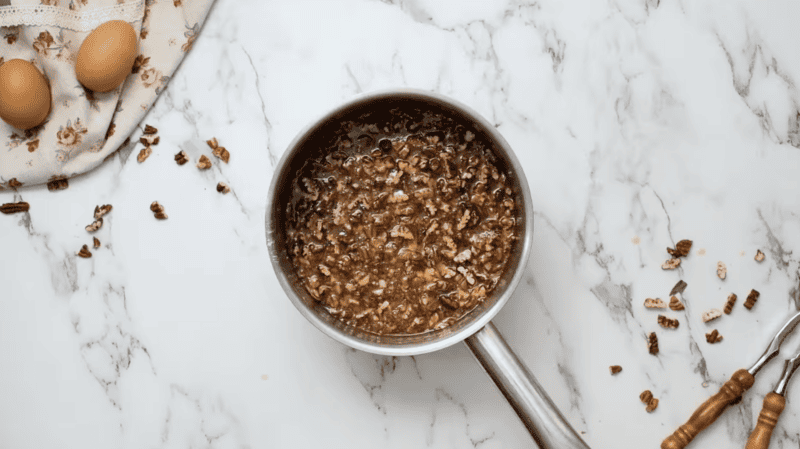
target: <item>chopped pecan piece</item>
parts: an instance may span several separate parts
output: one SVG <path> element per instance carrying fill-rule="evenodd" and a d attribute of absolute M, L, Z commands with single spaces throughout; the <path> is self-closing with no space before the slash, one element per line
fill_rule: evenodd
<path fill-rule="evenodd" d="M 725 263 L 724 263 L 720 261 L 717 264 L 717 276 L 722 280 L 726 279 L 727 269 Z"/>
<path fill-rule="evenodd" d="M 763 261 L 765 257 L 764 253 L 760 250 L 757 250 L 757 252 L 754 258 L 757 262 L 759 262 Z"/>
<path fill-rule="evenodd" d="M 658 344 L 658 340 L 656 335 L 654 331 L 649 334 L 648 341 L 648 345 L 649 353 L 653 355 L 654 355 L 658 354 L 659 350 Z"/>
<path fill-rule="evenodd" d="M 8 181 L 8 186 L 15 190 L 23 185 L 23 183 L 18 181 L 16 178 L 13 178 Z"/>
<path fill-rule="evenodd" d="M 156 134 L 158 131 L 158 129 L 150 125 L 145 124 L 144 134 L 149 135 Z"/>
<path fill-rule="evenodd" d="M 49 191 L 63 190 L 69 187 L 68 180 L 66 179 L 53 179 L 47 183 L 47 187 Z"/>
<path fill-rule="evenodd" d="M 671 296 L 669 306 L 670 309 L 676 311 L 684 310 L 685 308 L 684 304 L 681 301 L 677 296 Z"/>
<path fill-rule="evenodd" d="M 95 219 L 99 219 L 101 218 L 112 210 L 112 205 L 108 204 L 101 206 L 97 205 L 94 211 L 94 217 Z"/>
<path fill-rule="evenodd" d="M 692 246 L 692 240 L 680 240 L 676 245 L 676 249 L 666 248 L 668 253 L 675 258 L 684 257 L 688 255 Z"/>
<path fill-rule="evenodd" d="M 659 298 L 647 298 L 644 302 L 644 306 L 647 308 L 658 308 L 662 309 L 667 307 L 666 303 L 662 300 Z"/>
<path fill-rule="evenodd" d="M 676 319 L 670 318 L 663 315 L 659 315 L 658 318 L 658 324 L 665 328 L 673 329 L 677 329 L 679 326 L 679 321 Z"/>
<path fill-rule="evenodd" d="M 719 333 L 717 329 L 715 329 L 710 332 L 705 334 L 706 335 L 706 339 L 708 343 L 712 344 L 720 342 L 723 338 Z"/>
<path fill-rule="evenodd" d="M 651 391 L 649 390 L 645 390 L 639 395 L 640 399 L 643 403 L 647 404 L 653 399 L 653 395 Z"/>
<path fill-rule="evenodd" d="M 670 293 L 670 296 L 676 295 L 676 294 L 684 292 L 687 286 L 686 282 L 682 280 L 679 280 L 673 288 Z"/>
<path fill-rule="evenodd" d="M 97 237 L 94 237 L 93 240 L 93 246 L 96 250 L 97 249 L 101 246 L 101 243 Z"/>
<path fill-rule="evenodd" d="M 156 201 L 155 201 L 151 204 L 150 209 L 154 214 L 155 218 L 161 220 L 167 219 L 168 217 L 164 212 L 164 207 L 161 205 Z"/>
<path fill-rule="evenodd" d="M 614 375 L 622 371 L 622 367 L 618 365 L 614 365 L 610 366 L 610 371 L 612 375 Z"/>
<path fill-rule="evenodd" d="M 707 323 L 716 319 L 722 316 L 722 312 L 718 309 L 710 309 L 702 314 L 702 322 Z"/>
<path fill-rule="evenodd" d="M 196 165 L 198 169 L 205 170 L 211 168 L 212 164 L 211 160 L 204 155 L 201 155 L 197 164 Z"/>
<path fill-rule="evenodd" d="M 207 141 L 208 146 L 212 149 L 212 154 L 216 157 L 222 160 L 223 162 L 227 163 L 229 162 L 230 154 L 225 147 L 219 146 L 218 142 L 216 138 L 213 138 Z"/>
<path fill-rule="evenodd" d="M 725 314 L 729 314 L 731 313 L 737 299 L 737 295 L 733 293 L 732 293 L 728 296 L 726 304 L 724 308 L 724 312 Z"/>
<path fill-rule="evenodd" d="M 182 150 L 174 156 L 174 159 L 178 165 L 183 165 L 189 161 L 188 157 L 185 151 Z"/>
<path fill-rule="evenodd" d="M 88 246 L 84 244 L 80 250 L 75 254 L 78 256 L 84 258 L 91 258 L 93 254 L 89 251 Z"/>
<path fill-rule="evenodd" d="M 223 182 L 219 182 L 216 188 L 217 192 L 219 192 L 223 194 L 225 194 L 229 193 L 231 189 L 230 188 L 227 184 Z"/>
<path fill-rule="evenodd" d="M 98 218 L 92 223 L 91 224 L 86 226 L 85 228 L 87 232 L 94 232 L 98 230 L 102 227 L 103 223 L 103 218 Z"/>
<path fill-rule="evenodd" d="M 0 212 L 6 214 L 10 214 L 22 212 L 27 212 L 31 206 L 26 202 L 18 202 L 14 203 L 5 203 L 0 206 Z"/>
<path fill-rule="evenodd" d="M 149 135 L 145 135 L 141 137 L 140 138 L 139 140 L 145 147 L 149 147 L 154 145 L 158 145 L 160 141 L 160 137 L 158 136 Z"/>
<path fill-rule="evenodd" d="M 659 402 L 659 399 L 655 398 L 651 398 L 647 405 L 645 409 L 648 413 L 652 413 L 658 406 Z"/>
<path fill-rule="evenodd" d="M 752 289 L 750 293 L 748 295 L 745 301 L 744 306 L 749 310 L 751 310 L 759 298 L 760 294 L 760 293 L 754 289 Z"/>
<path fill-rule="evenodd" d="M 137 157 L 137 161 L 140 163 L 144 162 L 152 153 L 152 151 L 151 147 L 147 146 L 143 148 L 142 148 L 139 153 Z"/>
<path fill-rule="evenodd" d="M 681 259 L 677 258 L 673 258 L 666 261 L 662 264 L 662 269 L 667 270 L 671 270 L 676 269 L 679 265 L 680 267 Z"/>

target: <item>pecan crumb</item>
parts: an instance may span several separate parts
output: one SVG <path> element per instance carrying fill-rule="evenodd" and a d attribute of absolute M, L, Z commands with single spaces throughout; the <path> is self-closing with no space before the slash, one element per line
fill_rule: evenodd
<path fill-rule="evenodd" d="M 651 413 L 657 408 L 659 403 L 659 399 L 655 398 L 651 398 L 647 405 L 645 410 L 649 413 Z"/>
<path fill-rule="evenodd" d="M 687 286 L 686 282 L 682 280 L 679 280 L 673 288 L 670 293 L 670 296 L 676 295 L 676 294 L 684 292 Z"/>
<path fill-rule="evenodd" d="M 666 308 L 667 306 L 665 302 L 659 298 L 647 298 L 644 302 L 644 306 L 647 308 Z"/>
<path fill-rule="evenodd" d="M 659 350 L 658 344 L 658 340 L 656 335 L 654 331 L 649 334 L 648 341 L 648 346 L 650 354 L 654 355 L 658 354 Z"/>
<path fill-rule="evenodd" d="M 149 135 L 145 135 L 141 137 L 140 136 L 139 142 L 148 147 L 155 145 L 158 145 L 160 141 L 160 137 L 158 136 Z"/>
<path fill-rule="evenodd" d="M 614 375 L 622 371 L 622 367 L 618 365 L 614 365 L 610 366 L 610 371 L 612 375 Z"/>
<path fill-rule="evenodd" d="M 653 399 L 653 395 L 651 391 L 649 390 L 645 390 L 639 395 L 640 399 L 643 403 L 647 404 Z"/>
<path fill-rule="evenodd" d="M 218 146 L 212 150 L 212 154 L 227 164 L 229 162 L 230 154 L 228 150 L 224 147 Z"/>
<path fill-rule="evenodd" d="M 101 218 L 112 210 L 112 205 L 108 204 L 101 206 L 97 205 L 94 211 L 94 217 L 95 219 L 99 219 Z"/>
<path fill-rule="evenodd" d="M 670 318 L 663 315 L 659 315 L 657 320 L 660 325 L 665 328 L 676 329 L 679 327 L 679 321 L 676 319 Z"/>
<path fill-rule="evenodd" d="M 671 296 L 669 306 L 670 309 L 676 311 L 684 310 L 685 308 L 684 304 L 681 301 L 677 296 Z"/>
<path fill-rule="evenodd" d="M 763 252 L 759 250 L 757 250 L 757 252 L 754 258 L 754 260 L 760 262 L 764 260 L 765 256 Z"/>
<path fill-rule="evenodd" d="M 23 185 L 23 183 L 18 181 L 16 178 L 13 178 L 8 181 L 8 186 L 15 190 Z"/>
<path fill-rule="evenodd" d="M 707 323 L 716 319 L 722 316 L 722 312 L 718 309 L 710 309 L 702 314 L 702 322 Z"/>
<path fill-rule="evenodd" d="M 182 150 L 174 156 L 174 159 L 178 165 L 183 165 L 189 161 L 189 160 L 185 151 Z"/>
<path fill-rule="evenodd" d="M 164 212 L 164 207 L 161 205 L 156 201 L 155 201 L 151 204 L 150 209 L 154 214 L 155 218 L 161 220 L 166 219 L 168 218 L 166 214 Z"/>
<path fill-rule="evenodd" d="M 211 160 L 204 155 L 201 155 L 197 164 L 196 165 L 198 169 L 205 170 L 211 168 L 212 164 Z"/>
<path fill-rule="evenodd" d="M 680 240 L 676 245 L 676 249 L 666 248 L 668 253 L 675 258 L 688 256 L 692 245 L 692 240 Z"/>
<path fill-rule="evenodd" d="M 145 124 L 144 134 L 149 135 L 156 134 L 158 131 L 158 129 L 150 125 Z"/>
<path fill-rule="evenodd" d="M 99 248 L 101 245 L 101 243 L 97 237 L 94 237 L 93 240 L 93 245 L 95 249 Z"/>
<path fill-rule="evenodd" d="M 84 244 L 80 250 L 80 251 L 75 254 L 78 256 L 84 258 L 88 258 L 92 257 L 92 253 L 89 251 L 88 246 Z"/>
<path fill-rule="evenodd" d="M 137 161 L 140 163 L 144 162 L 147 158 L 151 155 L 152 151 L 151 147 L 147 146 L 141 149 L 137 157 Z"/>
<path fill-rule="evenodd" d="M 48 182 L 47 185 L 48 190 L 52 191 L 63 190 L 69 187 L 68 180 L 66 179 L 55 179 Z"/>
<path fill-rule="evenodd" d="M 719 333 L 717 329 L 715 329 L 710 332 L 705 334 L 706 335 L 706 339 L 708 343 L 712 344 L 720 342 L 723 338 Z"/>
<path fill-rule="evenodd" d="M 729 315 L 732 311 L 733 306 L 734 306 L 737 299 L 737 295 L 733 293 L 731 293 L 728 297 L 726 304 L 724 308 L 724 313 Z"/>
<path fill-rule="evenodd" d="M 726 279 L 727 269 L 725 263 L 721 262 L 720 260 L 717 264 L 717 276 L 722 280 Z"/>
<path fill-rule="evenodd" d="M 94 232 L 101 228 L 103 224 L 103 218 L 99 218 L 89 225 L 88 224 L 85 228 L 87 232 Z"/>
<path fill-rule="evenodd" d="M 216 190 L 221 193 L 225 194 L 229 193 L 231 189 L 230 188 L 227 184 L 223 182 L 219 182 L 217 185 Z"/>
<path fill-rule="evenodd" d="M 752 289 L 750 293 L 748 295 L 745 301 L 744 305 L 749 311 L 754 306 L 760 295 L 760 293 L 754 289 Z"/>
<path fill-rule="evenodd" d="M 7 214 L 11 214 L 21 212 L 27 212 L 31 206 L 26 202 L 18 202 L 14 203 L 5 203 L 0 206 L 0 212 Z"/>
<path fill-rule="evenodd" d="M 206 141 L 207 144 L 212 150 L 218 147 L 218 142 L 216 138 L 214 137 Z"/>
<path fill-rule="evenodd" d="M 673 258 L 666 261 L 662 264 L 662 269 L 667 270 L 671 270 L 676 269 L 679 265 L 680 267 L 681 259 L 677 258 Z"/>

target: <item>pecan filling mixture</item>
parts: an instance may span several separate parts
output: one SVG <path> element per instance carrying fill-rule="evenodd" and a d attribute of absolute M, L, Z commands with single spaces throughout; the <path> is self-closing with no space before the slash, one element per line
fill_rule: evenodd
<path fill-rule="evenodd" d="M 349 139 L 339 139 L 336 151 L 308 163 L 313 167 L 294 182 L 294 202 L 288 206 L 287 240 L 294 268 L 305 289 L 331 313 L 350 325 L 378 334 L 411 334 L 446 328 L 486 299 L 501 278 L 518 236 L 516 220 L 521 206 L 513 196 L 509 178 L 499 168 L 493 154 L 468 131 L 455 144 L 440 133 L 397 135 L 377 141 L 371 137 L 355 143 Z"/>

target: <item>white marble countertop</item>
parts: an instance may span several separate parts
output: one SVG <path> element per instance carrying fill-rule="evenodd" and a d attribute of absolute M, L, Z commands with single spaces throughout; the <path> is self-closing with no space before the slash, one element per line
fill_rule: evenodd
<path fill-rule="evenodd" d="M 525 169 L 533 195 L 536 233 L 525 279 L 494 322 L 591 448 L 655 448 L 737 369 L 751 366 L 782 321 L 799 308 L 800 218 L 800 57 L 796 43 L 800 4 L 791 2 L 615 0 L 607 1 L 294 1 L 218 0 L 194 48 L 144 122 L 159 128 L 161 140 L 148 161 L 136 163 L 139 144 L 118 152 L 92 173 L 71 180 L 69 189 L 50 193 L 44 187 L 0 192 L 0 202 L 27 200 L 31 212 L 0 218 L 0 448 L 28 448 L 528 448 L 536 446 L 507 403 L 462 344 L 415 358 L 384 357 L 353 351 L 328 338 L 303 319 L 283 293 L 269 263 L 263 224 L 267 189 L 276 160 L 299 130 L 322 113 L 361 92 L 402 85 L 439 92 L 468 104 L 493 122 L 514 148 Z M 780 358 L 766 366 L 745 398 L 692 443 L 691 447 L 742 448 L 755 423 L 764 395 L 775 386 L 785 358 L 800 345 L 800 334 L 789 339 Z M 663 330 L 642 303 L 646 297 L 664 297 L 680 278 L 687 282 L 686 311 L 664 313 L 681 321 L 678 330 Z M 800 380 L 794 379 L 771 448 L 800 446 Z M 98 204 L 114 205 L 97 237 L 103 244 L 89 260 L 74 255 L 92 237 L 84 230 Z M 212 135 L 231 152 L 230 162 L 202 172 L 193 167 Z M 666 247 L 686 237 L 696 243 L 678 271 L 662 271 Z M 706 325 L 699 318 L 704 309 L 722 308 L 729 291 L 740 297 L 733 313 Z M 646 413 L 638 395 L 647 388 L 661 401 L 655 413 Z M 659 337 L 660 355 L 648 355 L 645 335 L 654 330 Z M 169 219 L 157 222 L 148 208 L 155 199 L 165 206 Z M 741 305 L 752 287 L 762 294 L 751 312 Z M 725 340 L 709 345 L 703 335 L 716 327 Z M 179 167 L 172 158 L 182 148 L 193 162 Z M 214 190 L 218 181 L 228 182 L 234 192 L 223 196 Z M 716 278 L 716 261 L 728 264 L 727 280 Z M 767 256 L 761 264 L 752 260 L 758 248 Z M 624 371 L 611 377 L 608 367 L 617 363 Z"/>

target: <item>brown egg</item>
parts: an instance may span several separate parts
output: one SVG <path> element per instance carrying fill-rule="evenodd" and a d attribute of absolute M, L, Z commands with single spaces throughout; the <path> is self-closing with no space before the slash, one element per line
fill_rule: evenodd
<path fill-rule="evenodd" d="M 95 92 L 108 92 L 121 85 L 131 72 L 137 53 L 137 34 L 133 27 L 124 21 L 115 20 L 104 23 L 91 32 L 82 43 L 78 53 L 75 70 L 78 81 L 86 88 Z"/>
<path fill-rule="evenodd" d="M 51 110 L 51 94 L 50 87 L 46 79 L 33 64 L 25 60 L 19 59 L 11 59 L 0 66 L 0 117 L 9 124 L 21 130 L 26 130 L 39 125 L 45 120 Z"/>

